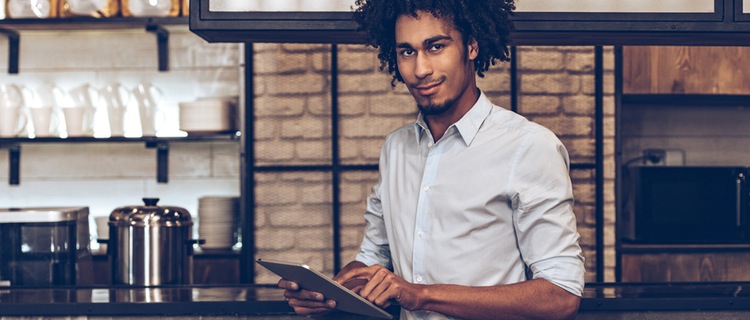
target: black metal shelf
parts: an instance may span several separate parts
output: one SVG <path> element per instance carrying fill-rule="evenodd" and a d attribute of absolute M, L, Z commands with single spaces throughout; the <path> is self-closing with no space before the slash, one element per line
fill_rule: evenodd
<path fill-rule="evenodd" d="M 157 182 L 162 183 L 168 183 L 168 162 L 169 144 L 173 142 L 204 142 L 227 141 L 234 141 L 239 142 L 241 134 L 238 130 L 232 132 L 209 134 L 201 134 L 189 135 L 185 137 L 139 137 L 135 138 L 121 137 L 100 138 L 88 137 L 79 137 L 59 138 L 55 137 L 33 138 L 0 138 L 0 148 L 8 148 L 9 160 L 9 185 L 20 185 L 20 166 L 21 144 L 50 143 L 56 144 L 63 143 L 145 143 L 146 148 L 152 149 L 156 149 L 157 163 Z"/>
<path fill-rule="evenodd" d="M 94 30 L 143 29 L 147 32 L 155 34 L 157 39 L 158 71 L 169 71 L 168 59 L 169 55 L 168 47 L 169 33 L 164 25 L 187 25 L 188 17 L 146 18 L 98 18 L 76 17 L 74 18 L 30 19 L 8 19 L 0 20 L 0 33 L 8 38 L 9 44 L 8 73 L 16 75 L 19 71 L 19 51 L 20 35 L 22 31 L 37 30 Z"/>
<path fill-rule="evenodd" d="M 650 105 L 648 106 L 669 105 L 696 106 L 715 106 L 719 107 L 724 106 L 732 107 L 741 106 L 745 106 L 750 107 L 750 95 L 716 94 L 622 94 L 622 103 L 625 105 Z"/>

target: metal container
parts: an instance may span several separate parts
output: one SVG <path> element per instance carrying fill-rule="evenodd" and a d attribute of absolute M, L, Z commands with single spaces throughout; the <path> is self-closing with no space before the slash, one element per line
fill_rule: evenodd
<path fill-rule="evenodd" d="M 169 206 L 157 206 L 158 198 L 143 198 L 145 206 L 128 206 L 115 209 L 111 214 L 108 221 L 110 239 L 106 241 L 108 245 L 108 251 L 112 272 L 112 284 L 151 286 L 174 284 L 190 284 L 192 280 L 192 266 L 193 244 L 200 241 L 191 239 L 193 223 L 189 212 L 184 208 Z"/>
<path fill-rule="evenodd" d="M 93 281 L 93 264 L 89 244 L 89 228 L 88 223 L 89 211 L 88 207 L 34 207 L 30 208 L 0 208 L 0 287 L 9 286 L 91 285 Z"/>

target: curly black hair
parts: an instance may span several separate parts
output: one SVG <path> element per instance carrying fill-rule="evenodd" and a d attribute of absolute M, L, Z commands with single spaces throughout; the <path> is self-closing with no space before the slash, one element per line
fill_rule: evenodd
<path fill-rule="evenodd" d="M 476 72 L 481 78 L 497 58 L 501 61 L 510 61 L 509 47 L 510 35 L 514 28 L 510 17 L 515 9 L 514 0 L 356 0 L 354 18 L 359 25 L 359 31 L 364 31 L 368 44 L 380 50 L 378 56 L 381 63 L 380 69 L 384 70 L 387 64 L 389 73 L 393 75 L 392 85 L 403 80 L 398 70 L 396 60 L 395 25 L 398 17 L 405 14 L 417 17 L 417 11 L 429 12 L 437 18 L 451 18 L 455 26 L 462 36 L 464 45 L 468 44 L 471 39 L 476 40 L 480 49 L 479 54 L 474 61 Z"/>

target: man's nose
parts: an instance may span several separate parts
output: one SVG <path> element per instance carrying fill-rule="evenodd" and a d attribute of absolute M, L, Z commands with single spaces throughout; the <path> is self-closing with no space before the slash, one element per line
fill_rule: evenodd
<path fill-rule="evenodd" d="M 433 73 L 432 63 L 428 55 L 422 54 L 418 54 L 416 59 L 415 68 L 414 72 L 416 77 L 421 79 L 425 78 L 429 76 Z"/>

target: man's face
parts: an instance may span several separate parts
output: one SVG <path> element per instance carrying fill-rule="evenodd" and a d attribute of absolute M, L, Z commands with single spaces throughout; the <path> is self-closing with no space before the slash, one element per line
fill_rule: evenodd
<path fill-rule="evenodd" d="M 451 21 L 443 18 L 436 18 L 432 14 L 420 11 L 416 18 L 409 15 L 401 15 L 396 22 L 396 50 L 398 71 L 418 105 L 421 112 L 426 115 L 439 115 L 451 110 L 457 100 L 468 90 L 475 90 L 473 60 L 477 55 L 476 41 L 470 41 L 468 50 L 463 44 L 460 32 L 454 28 Z"/>

